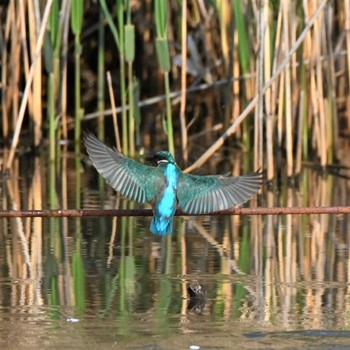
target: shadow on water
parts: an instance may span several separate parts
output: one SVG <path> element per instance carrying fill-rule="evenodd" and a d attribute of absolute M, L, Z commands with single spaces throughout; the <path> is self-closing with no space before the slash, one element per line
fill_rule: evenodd
<path fill-rule="evenodd" d="M 323 349 L 333 348 L 342 349 L 350 344 L 349 263 L 349 217 L 345 215 L 276 216 L 176 218 L 174 235 L 162 238 L 149 233 L 150 218 L 138 217 L 84 219 L 50 218 L 13 218 L 1 220 L 0 281 L 0 346 L 10 348 L 36 348 L 40 345 L 46 348 L 78 348 L 113 347 L 136 349 L 231 349 L 233 345 L 241 349 L 291 349 L 303 347 Z M 1 182 L 1 209 L 81 208 L 136 208 L 135 204 L 120 199 L 98 179 L 93 169 L 82 170 L 74 159 L 66 159 L 60 177 L 53 175 L 39 157 L 27 164 L 28 160 L 17 161 L 12 177 Z M 349 181 L 333 176 L 323 177 L 311 170 L 304 170 L 298 189 L 283 187 L 280 193 L 263 190 L 261 206 L 340 206 L 349 203 Z M 252 200 L 251 205 L 256 206 L 256 200 Z"/>

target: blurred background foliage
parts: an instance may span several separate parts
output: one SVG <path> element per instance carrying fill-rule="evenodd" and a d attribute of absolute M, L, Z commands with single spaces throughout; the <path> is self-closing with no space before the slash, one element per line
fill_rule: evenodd
<path fill-rule="evenodd" d="M 193 1 L 79 0 L 12 0 L 0 4 L 1 90 L 1 135 L 6 151 L 3 158 L 3 169 L 11 168 L 15 154 L 44 145 L 50 160 L 56 163 L 61 152 L 74 151 L 80 154 L 81 128 L 92 130 L 103 140 L 107 135 L 110 142 L 132 157 L 145 150 L 167 148 L 176 154 L 179 164 L 191 171 L 204 164 L 216 152 L 225 157 L 240 149 L 252 156 L 244 158 L 242 168 L 264 167 L 270 180 L 280 171 L 291 177 L 299 174 L 303 162 L 313 162 L 325 169 L 333 164 L 347 165 L 340 152 L 346 145 L 349 134 L 350 24 L 349 3 L 341 0 L 285 1 L 231 0 Z"/>

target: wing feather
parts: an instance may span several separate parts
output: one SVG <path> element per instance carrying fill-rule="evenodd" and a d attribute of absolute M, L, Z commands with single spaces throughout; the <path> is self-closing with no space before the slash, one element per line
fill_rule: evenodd
<path fill-rule="evenodd" d="M 185 212 L 191 214 L 204 214 L 228 209 L 243 203 L 250 199 L 261 187 L 263 180 L 262 172 L 258 171 L 251 174 L 236 177 L 232 177 L 220 175 L 208 176 L 201 176 L 186 174 L 182 174 L 179 181 L 178 192 L 178 206 Z"/>
<path fill-rule="evenodd" d="M 165 180 L 164 176 L 159 169 L 135 161 L 127 157 L 118 151 L 112 149 L 101 142 L 92 133 L 84 133 L 84 141 L 87 152 L 93 164 L 97 170 L 105 179 L 109 185 L 124 196 L 140 203 L 150 201 L 154 198 L 160 187 L 164 186 Z"/>

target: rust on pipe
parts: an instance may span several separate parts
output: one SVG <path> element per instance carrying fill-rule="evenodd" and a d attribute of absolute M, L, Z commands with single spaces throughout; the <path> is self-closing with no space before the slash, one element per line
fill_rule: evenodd
<path fill-rule="evenodd" d="M 62 210 L 59 209 L 55 210 L 0 210 L 0 218 L 19 217 L 105 217 L 115 216 L 119 217 L 128 216 L 152 216 L 153 213 L 151 209 L 134 209 L 130 210 L 124 209 L 68 209 Z M 286 215 L 291 214 L 295 215 L 306 214 L 350 214 L 350 206 L 338 206 L 334 207 L 285 207 L 235 208 L 223 211 L 207 214 L 200 214 L 205 215 Z M 178 210 L 175 215 L 180 216 L 198 216 L 196 215 L 189 215 Z"/>

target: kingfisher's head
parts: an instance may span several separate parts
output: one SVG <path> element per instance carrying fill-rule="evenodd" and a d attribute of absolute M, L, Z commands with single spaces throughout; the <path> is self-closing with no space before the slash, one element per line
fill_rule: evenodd
<path fill-rule="evenodd" d="M 154 154 L 153 157 L 148 158 L 148 160 L 150 160 L 157 166 L 162 164 L 165 165 L 170 163 L 171 164 L 175 164 L 175 160 L 171 153 L 167 151 L 159 151 Z"/>

